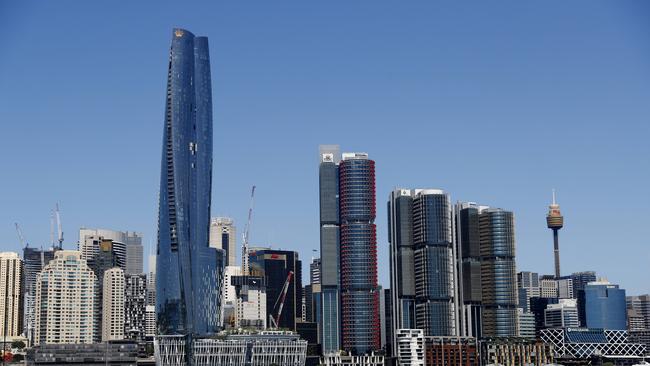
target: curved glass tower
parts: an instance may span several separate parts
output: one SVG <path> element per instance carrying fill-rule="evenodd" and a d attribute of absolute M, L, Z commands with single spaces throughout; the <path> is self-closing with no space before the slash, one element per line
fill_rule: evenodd
<path fill-rule="evenodd" d="M 375 214 L 376 210 L 375 199 L 375 163 L 362 153 L 345 153 L 339 165 L 340 239 L 340 273 L 341 287 L 342 337 L 343 349 L 353 354 L 361 355 L 380 349 L 379 300 L 377 288 L 377 260 Z"/>
<path fill-rule="evenodd" d="M 515 262 L 515 241 L 513 213 L 505 210 L 489 208 L 479 213 L 482 296 L 483 314 L 483 337 L 510 337 L 518 335 L 517 304 L 518 306 L 516 267 Z"/>
<path fill-rule="evenodd" d="M 191 32 L 181 29 L 173 29 L 169 61 L 161 170 L 156 281 L 156 310 L 159 335 L 178 335 L 203 336 L 215 333 L 220 322 L 220 287 L 223 265 L 223 251 L 209 247 L 209 235 L 212 169 L 212 110 L 210 64 L 207 37 L 194 37 Z"/>

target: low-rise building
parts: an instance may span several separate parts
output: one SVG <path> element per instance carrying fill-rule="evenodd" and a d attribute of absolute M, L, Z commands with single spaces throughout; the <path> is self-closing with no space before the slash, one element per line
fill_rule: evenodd
<path fill-rule="evenodd" d="M 444 365 L 467 366 L 474 366 L 479 365 L 479 359 L 476 338 L 472 337 L 426 337 L 425 343 L 426 345 L 426 365 Z"/>
<path fill-rule="evenodd" d="M 28 358 L 27 364 L 37 366 L 43 365 L 52 366 L 75 365 L 85 366 L 96 365 L 129 366 L 137 366 L 137 361 L 138 347 L 137 343 L 129 341 L 115 341 L 111 342 L 88 344 L 44 344 L 34 347 L 33 353 Z"/>
<path fill-rule="evenodd" d="M 492 364 L 496 365 L 517 366 L 540 366 L 554 363 L 554 354 L 552 345 L 533 340 L 512 337 L 514 338 L 498 338 L 481 340 L 480 345 L 481 365 L 487 365 Z"/>
<path fill-rule="evenodd" d="M 425 349 L 424 332 L 420 329 L 398 329 L 396 332 L 396 340 L 397 350 L 396 348 L 397 364 L 400 366 L 425 366 Z"/>

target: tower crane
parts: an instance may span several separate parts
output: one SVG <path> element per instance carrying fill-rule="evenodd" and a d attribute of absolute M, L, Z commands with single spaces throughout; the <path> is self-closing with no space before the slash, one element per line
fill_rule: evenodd
<path fill-rule="evenodd" d="M 20 242 L 21 246 L 25 247 L 29 247 L 29 244 L 25 239 L 21 229 L 18 223 L 16 221 L 15 226 Z"/>
<path fill-rule="evenodd" d="M 256 187 L 257 186 L 253 185 L 251 190 L 249 210 L 248 214 L 248 218 L 243 235 L 242 250 L 242 276 L 249 276 L 249 263 L 248 252 L 249 236 L 249 232 L 251 224 L 254 205 L 254 196 Z"/>
<path fill-rule="evenodd" d="M 63 241 L 63 234 L 61 221 L 59 208 L 59 204 L 57 202 L 56 204 L 55 213 L 57 225 L 58 237 L 58 249 L 60 250 L 62 249 Z"/>
<path fill-rule="evenodd" d="M 290 283 L 294 273 L 293 271 L 289 271 L 289 273 L 283 287 L 281 292 L 273 307 L 273 310 L 280 302 L 277 314 L 278 315 L 274 318 L 272 314 L 269 314 L 269 322 L 272 329 L 277 329 L 279 323 L 287 293 Z"/>

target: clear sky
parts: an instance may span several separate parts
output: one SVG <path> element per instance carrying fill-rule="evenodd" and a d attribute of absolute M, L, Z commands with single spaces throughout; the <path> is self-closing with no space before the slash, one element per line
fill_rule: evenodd
<path fill-rule="evenodd" d="M 650 234 L 650 1 L 392 1 L 173 1 L 60 1 L 42 2 L 0 1 L 0 149 L 2 180 L 0 194 L 0 249 L 20 250 L 13 224 L 18 221 L 31 245 L 48 245 L 50 233 L 49 210 L 60 201 L 66 248 L 75 248 L 80 226 L 143 231 L 147 246 L 155 242 L 166 72 L 172 27 L 178 26 L 209 37 L 212 62 L 214 118 L 213 214 L 234 216 L 240 230 L 244 228 L 250 185 L 257 184 L 257 198 L 251 237 L 253 244 L 298 250 L 306 263 L 319 244 L 318 213 L 318 144 L 340 144 L 343 151 L 365 151 L 377 162 L 378 235 L 380 283 L 388 287 L 386 200 L 393 187 L 436 187 L 450 191 L 453 200 L 468 200 L 515 211 L 518 270 L 553 272 L 552 235 L 544 223 L 552 188 L 556 188 L 566 225 L 560 234 L 563 273 L 592 269 L 635 294 L 649 292 Z"/>

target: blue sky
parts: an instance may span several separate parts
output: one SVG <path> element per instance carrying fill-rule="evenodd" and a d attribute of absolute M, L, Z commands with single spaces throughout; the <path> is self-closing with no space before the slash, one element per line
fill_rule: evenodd
<path fill-rule="evenodd" d="M 59 201 L 67 248 L 75 247 L 80 226 L 142 231 L 147 244 L 155 243 L 157 201 L 167 60 L 172 27 L 179 26 L 209 37 L 213 76 L 214 142 L 213 214 L 233 216 L 243 230 L 251 184 L 258 186 L 251 240 L 255 244 L 298 250 L 306 262 L 318 246 L 317 145 L 339 143 L 344 151 L 366 151 L 377 162 L 378 234 L 380 282 L 388 287 L 388 261 L 385 202 L 392 187 L 439 187 L 451 193 L 453 200 L 470 200 L 515 211 L 518 269 L 552 273 L 552 234 L 544 225 L 551 189 L 556 187 L 566 224 L 560 235 L 563 273 L 592 269 L 635 294 L 650 292 L 646 271 L 650 258 L 650 141 L 650 3 L 643 1 L 419 1 L 397 2 L 369 1 L 92 2 L 64 1 L 35 3 L 4 1 L 0 4 L 0 30 L 4 36 L 0 62 L 0 153 L 3 177 L 0 193 L 0 249 L 20 249 L 13 224 L 19 222 L 32 246 L 49 243 L 49 210 Z"/>

